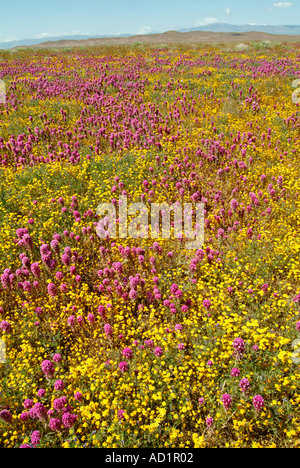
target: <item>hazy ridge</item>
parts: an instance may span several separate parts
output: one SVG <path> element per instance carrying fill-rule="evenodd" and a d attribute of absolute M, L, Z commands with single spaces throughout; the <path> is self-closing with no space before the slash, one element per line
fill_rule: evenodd
<path fill-rule="evenodd" d="M 139 34 L 137 35 L 125 34 L 113 36 L 90 35 L 75 35 L 56 37 L 50 37 L 43 39 L 25 39 L 17 41 L 0 42 L 0 49 L 9 49 L 17 47 L 60 47 L 79 46 L 102 45 L 121 45 L 132 44 L 137 42 L 144 43 L 162 43 L 176 42 L 180 43 L 191 42 L 228 42 L 241 41 L 264 40 L 288 42 L 296 42 L 300 41 L 300 25 L 282 25 L 276 26 L 245 24 L 247 25 L 235 25 L 224 23 L 216 23 L 205 26 L 201 26 L 173 31 L 169 31 L 162 33 L 151 33 L 143 35 Z"/>

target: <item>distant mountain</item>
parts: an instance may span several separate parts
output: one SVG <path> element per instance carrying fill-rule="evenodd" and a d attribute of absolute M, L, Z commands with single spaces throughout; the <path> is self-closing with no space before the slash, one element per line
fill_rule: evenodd
<path fill-rule="evenodd" d="M 82 40 L 98 38 L 122 37 L 128 37 L 132 35 L 128 34 L 121 34 L 113 36 L 107 35 L 81 35 L 59 36 L 47 37 L 36 39 L 35 38 L 29 39 L 18 40 L 14 41 L 0 42 L 0 49 L 10 49 L 15 47 L 26 46 L 30 47 L 31 46 L 39 44 L 46 41 L 73 40 Z"/>
<path fill-rule="evenodd" d="M 208 25 L 182 29 L 175 31 L 168 31 L 163 33 L 151 32 L 144 34 L 123 34 L 110 36 L 108 35 L 80 35 L 60 36 L 26 39 L 0 43 L 0 49 L 11 49 L 17 47 L 27 47 L 36 46 L 39 48 L 44 47 L 62 47 L 99 45 L 114 44 L 128 44 L 135 41 L 140 42 L 156 42 L 168 40 L 173 40 L 173 42 L 192 41 L 198 42 L 202 40 L 211 42 L 231 40 L 282 40 L 298 40 L 300 35 L 300 25 L 284 25 L 274 26 L 250 24 L 240 25 L 234 25 L 226 23 L 213 23 Z M 207 33 L 204 38 L 201 33 Z M 264 34 L 268 34 L 272 36 L 265 37 Z M 259 33 L 254 37 L 252 34 Z M 209 33 L 212 34 L 210 38 Z M 220 35 L 225 34 L 225 36 Z"/>
<path fill-rule="evenodd" d="M 212 23 L 212 24 L 190 28 L 183 29 L 177 30 L 180 32 L 202 31 L 219 32 L 226 33 L 224 32 L 236 33 L 256 31 L 257 32 L 263 32 L 271 34 L 290 35 L 300 35 L 300 25 L 262 25 L 252 24 L 238 25 L 234 25 L 226 23 Z"/>

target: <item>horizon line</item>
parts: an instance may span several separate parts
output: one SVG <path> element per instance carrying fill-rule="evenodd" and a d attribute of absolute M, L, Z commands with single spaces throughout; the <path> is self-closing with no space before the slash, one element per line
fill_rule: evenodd
<path fill-rule="evenodd" d="M 0 39 L 0 43 L 5 44 L 12 42 L 16 42 L 30 40 L 45 40 L 58 37 L 83 36 L 87 36 L 91 38 L 102 37 L 108 37 L 133 36 L 141 36 L 157 34 L 163 34 L 172 31 L 180 32 L 187 29 L 189 30 L 219 25 L 241 26 L 270 27 L 300 27 L 300 24 L 269 24 L 247 23 L 230 23 L 218 21 L 203 25 L 187 27 L 181 27 L 177 29 L 169 29 L 161 31 L 152 31 L 152 30 L 144 32 L 128 33 L 101 34 L 83 33 L 79 31 L 75 31 L 68 33 L 46 33 L 36 34 L 35 36 L 22 38 L 12 38 Z"/>

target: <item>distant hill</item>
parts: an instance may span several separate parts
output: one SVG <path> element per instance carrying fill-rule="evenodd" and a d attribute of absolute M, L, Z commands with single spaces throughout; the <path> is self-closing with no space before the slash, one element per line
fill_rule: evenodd
<path fill-rule="evenodd" d="M 152 43 L 156 44 L 169 43 L 174 43 L 203 42 L 207 43 L 259 41 L 300 42 L 300 26 L 296 25 L 269 26 L 261 25 L 233 25 L 225 23 L 214 23 L 209 25 L 179 30 L 180 31 L 169 31 L 162 33 L 154 33 L 134 35 L 127 34 L 111 36 L 98 36 L 78 35 L 58 37 L 46 37 L 43 42 L 41 39 L 26 39 L 24 40 L 0 43 L 0 49 L 6 49 L 31 47 L 36 48 L 88 46 L 103 45 L 127 45 L 135 43 Z"/>
<path fill-rule="evenodd" d="M 43 39 L 39 38 L 39 39 L 34 38 L 12 41 L 0 42 L 0 49 L 9 49 L 17 47 L 28 46 L 28 47 L 39 44 L 43 41 L 49 41 L 54 42 L 52 41 L 67 40 L 84 40 L 96 38 L 100 38 L 121 37 L 127 37 L 131 34 L 123 34 L 121 35 L 112 36 L 98 35 L 93 36 L 87 35 L 81 35 L 59 36 L 50 36 Z"/>
<path fill-rule="evenodd" d="M 273 25 L 260 25 L 252 24 L 238 25 L 234 25 L 226 23 L 212 23 L 212 24 L 185 29 L 180 29 L 179 32 L 201 31 L 222 32 L 248 32 L 253 31 L 279 35 L 300 35 L 300 25 Z"/>

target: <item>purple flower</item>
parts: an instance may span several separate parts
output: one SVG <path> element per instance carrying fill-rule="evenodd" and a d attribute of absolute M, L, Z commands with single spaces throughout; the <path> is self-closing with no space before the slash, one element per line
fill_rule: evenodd
<path fill-rule="evenodd" d="M 28 412 L 29 417 L 34 420 L 35 418 L 36 420 L 37 416 L 34 410 L 34 408 L 31 408 Z"/>
<path fill-rule="evenodd" d="M 32 239 L 30 235 L 26 233 L 23 237 L 22 240 L 19 241 L 19 245 L 23 245 L 28 248 L 31 249 L 32 249 L 33 245 L 33 243 Z"/>
<path fill-rule="evenodd" d="M 87 320 L 92 324 L 94 324 L 95 320 L 95 318 L 94 314 L 90 313 L 89 313 L 87 317 Z"/>
<path fill-rule="evenodd" d="M 133 353 L 131 348 L 127 347 L 125 347 L 122 352 L 122 354 L 125 358 L 130 359 L 132 358 Z"/>
<path fill-rule="evenodd" d="M 11 333 L 12 332 L 12 328 L 9 322 L 4 320 L 0 322 L 0 329 L 7 333 Z"/>
<path fill-rule="evenodd" d="M 52 240 L 50 244 L 51 246 L 51 247 L 55 253 L 59 254 L 60 250 L 60 246 L 58 240 L 54 239 L 55 240 Z"/>
<path fill-rule="evenodd" d="M 226 411 L 229 409 L 230 409 L 232 403 L 232 399 L 230 395 L 226 393 L 222 397 L 222 402 L 224 407 Z"/>
<path fill-rule="evenodd" d="M 42 261 L 47 267 L 51 269 L 51 265 L 53 260 L 52 259 L 52 253 L 50 252 L 46 253 L 48 254 L 43 254 L 41 257 Z"/>
<path fill-rule="evenodd" d="M 243 339 L 241 338 L 236 338 L 233 342 L 233 347 L 236 354 L 240 356 L 244 354 L 245 350 L 245 344 Z"/>
<path fill-rule="evenodd" d="M 250 383 L 248 379 L 246 378 L 244 378 L 240 381 L 239 386 L 244 394 L 245 393 L 247 392 L 247 391 L 250 387 Z"/>
<path fill-rule="evenodd" d="M 41 398 L 42 398 L 44 397 L 46 392 L 45 389 L 39 389 L 37 392 L 37 396 Z"/>
<path fill-rule="evenodd" d="M 264 400 L 262 396 L 260 395 L 255 395 L 253 399 L 253 405 L 256 412 L 258 412 L 263 408 L 264 404 Z"/>
<path fill-rule="evenodd" d="M 236 199 L 232 199 L 230 205 L 232 210 L 238 209 L 237 208 L 239 205 L 239 203 Z"/>
<path fill-rule="evenodd" d="M 61 380 L 57 380 L 54 384 L 55 391 L 56 390 L 62 390 L 64 387 L 64 382 Z"/>
<path fill-rule="evenodd" d="M 73 427 L 77 420 L 78 416 L 73 414 L 69 412 L 67 412 L 63 414 L 62 418 L 62 422 L 65 428 L 69 428 Z"/>
<path fill-rule="evenodd" d="M 129 366 L 127 362 L 123 361 L 119 363 L 119 368 L 122 373 L 127 371 Z"/>
<path fill-rule="evenodd" d="M 5 410 L 0 411 L 0 419 L 1 419 L 5 422 L 10 424 L 12 421 L 12 416 L 9 410 L 3 409 Z"/>
<path fill-rule="evenodd" d="M 72 328 L 74 328 L 74 327 L 76 323 L 76 319 L 74 315 L 70 316 L 69 316 L 67 320 L 68 325 Z"/>
<path fill-rule="evenodd" d="M 51 418 L 49 421 L 49 426 L 51 430 L 56 431 L 60 431 L 61 429 L 61 423 L 60 419 L 56 418 Z"/>
<path fill-rule="evenodd" d="M 26 233 L 27 235 L 28 233 L 28 229 L 26 228 L 20 228 L 16 230 L 16 234 L 18 238 L 18 239 L 22 239 Z"/>
<path fill-rule="evenodd" d="M 52 362 L 48 360 L 44 360 L 41 365 L 41 368 L 43 372 L 46 376 L 52 376 L 54 374 L 55 370 L 55 369 Z"/>
<path fill-rule="evenodd" d="M 240 374 L 240 370 L 238 368 L 234 367 L 231 371 L 231 376 L 234 377 L 238 377 Z"/>
<path fill-rule="evenodd" d="M 293 297 L 293 302 L 298 303 L 300 302 L 300 291 L 299 293 L 294 299 Z"/>
<path fill-rule="evenodd" d="M 154 343 L 153 340 L 149 339 L 147 341 L 146 339 L 144 343 L 145 345 L 146 346 L 150 348 L 154 347 Z"/>
<path fill-rule="evenodd" d="M 182 291 L 178 289 L 175 293 L 175 295 L 174 293 L 175 297 L 180 298 L 183 296 L 183 292 Z"/>
<path fill-rule="evenodd" d="M 82 316 L 78 316 L 77 319 L 78 324 L 82 326 L 84 322 L 84 320 Z"/>
<path fill-rule="evenodd" d="M 29 409 L 33 407 L 34 403 L 32 399 L 26 399 L 23 403 L 23 405 L 25 409 Z"/>
<path fill-rule="evenodd" d="M 137 296 L 137 291 L 136 291 L 133 289 L 131 289 L 129 293 L 129 297 L 131 300 L 135 300 Z"/>
<path fill-rule="evenodd" d="M 22 422 L 23 422 L 27 421 L 29 417 L 28 412 L 23 412 L 20 414 L 20 418 Z"/>
<path fill-rule="evenodd" d="M 68 290 L 68 288 L 66 284 L 61 284 L 59 289 L 60 289 L 61 292 L 66 293 Z"/>
<path fill-rule="evenodd" d="M 53 362 L 57 362 L 56 363 L 60 362 L 62 358 L 61 354 L 55 353 L 57 354 L 54 354 L 53 358 Z"/>
<path fill-rule="evenodd" d="M 112 336 L 113 332 L 112 328 L 110 324 L 105 324 L 104 327 L 104 331 L 107 337 L 108 337 Z"/>
<path fill-rule="evenodd" d="M 37 277 L 40 277 L 41 273 L 41 272 L 38 262 L 34 263 L 33 263 L 30 268 L 33 275 Z"/>
<path fill-rule="evenodd" d="M 10 281 L 9 277 L 11 273 L 11 270 L 6 268 L 1 276 L 1 282 L 4 289 L 8 289 L 10 286 Z"/>
<path fill-rule="evenodd" d="M 29 292 L 31 292 L 32 288 L 32 286 L 30 282 L 26 281 L 24 281 L 23 284 L 23 290 Z"/>
<path fill-rule="evenodd" d="M 155 347 L 154 352 L 155 356 L 160 357 L 163 355 L 163 349 L 160 347 Z"/>
<path fill-rule="evenodd" d="M 82 398 L 82 393 L 81 392 L 77 392 L 76 394 L 75 392 L 74 398 L 75 400 L 80 401 Z"/>
<path fill-rule="evenodd" d="M 32 409 L 33 413 L 35 414 L 38 419 L 44 419 L 46 417 L 47 411 L 46 407 L 41 403 L 35 403 L 34 407 Z"/>
<path fill-rule="evenodd" d="M 35 431 L 33 431 L 31 435 L 31 441 L 34 446 L 38 445 L 39 444 L 41 435 L 39 431 L 37 430 Z"/>
<path fill-rule="evenodd" d="M 61 258 L 62 259 L 62 263 L 67 266 L 69 266 L 71 261 L 70 257 L 65 253 L 64 253 Z"/>
<path fill-rule="evenodd" d="M 59 272 L 56 272 L 55 276 L 60 282 L 64 277 L 64 276 L 62 272 L 58 271 Z"/>
<path fill-rule="evenodd" d="M 53 408 L 58 412 L 62 412 L 63 408 L 66 406 L 67 402 L 67 398 L 64 396 L 61 397 L 53 400 Z"/>
<path fill-rule="evenodd" d="M 203 307 L 207 309 L 208 311 L 211 307 L 211 303 L 209 299 L 205 299 L 203 302 Z"/>
<path fill-rule="evenodd" d="M 56 287 L 53 283 L 49 283 L 51 284 L 48 284 L 47 289 L 48 293 L 51 297 L 55 297 L 57 295 L 57 291 Z"/>
<path fill-rule="evenodd" d="M 46 255 L 50 253 L 50 249 L 48 245 L 47 244 L 43 244 L 40 248 L 40 252 L 41 256 Z"/>
<path fill-rule="evenodd" d="M 27 267 L 25 268 L 30 268 L 30 261 L 28 257 L 25 256 L 27 255 L 24 255 L 21 260 L 23 266 Z"/>
<path fill-rule="evenodd" d="M 53 236 L 53 239 L 60 243 L 61 241 L 62 243 L 62 238 L 60 234 L 55 233 Z"/>
<path fill-rule="evenodd" d="M 213 424 L 214 421 L 212 417 L 207 417 L 206 420 L 206 424 L 208 428 L 211 428 Z"/>

